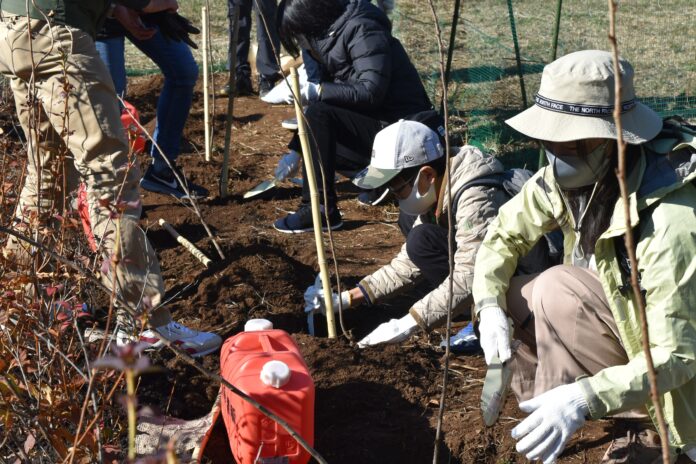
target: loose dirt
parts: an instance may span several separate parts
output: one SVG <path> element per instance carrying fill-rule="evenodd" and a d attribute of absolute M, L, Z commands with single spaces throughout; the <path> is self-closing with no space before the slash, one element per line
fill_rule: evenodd
<path fill-rule="evenodd" d="M 145 192 L 143 225 L 158 253 L 174 319 L 196 328 L 213 331 L 226 338 L 239 332 L 247 319 L 263 317 L 294 336 L 309 366 L 316 386 L 315 447 L 330 463 L 431 463 L 442 381 L 443 352 L 439 347 L 441 331 L 394 346 L 357 349 L 343 337 L 333 340 L 325 338 L 324 319 L 317 317 L 318 337 L 308 336 L 302 295 L 318 271 L 313 234 L 285 235 L 272 229 L 273 221 L 298 207 L 300 188 L 287 182 L 260 198 L 244 200 L 241 195 L 260 182 L 270 177 L 292 134 L 281 128 L 281 120 L 295 115 L 289 106 L 270 106 L 253 97 L 236 99 L 228 199 L 220 199 L 218 187 L 227 100 L 215 100 L 213 158 L 211 163 L 204 162 L 202 96 L 197 87 L 193 108 L 184 133 L 183 151 L 179 161 L 189 179 L 208 188 L 212 195 L 200 203 L 201 212 L 226 254 L 222 260 L 191 209 L 167 196 Z M 463 463 L 503 463 L 526 462 L 516 452 L 509 432 L 523 416 L 510 396 L 496 426 L 485 428 L 478 408 L 486 365 L 480 356 L 452 356 L 440 462 Z M 345 228 L 332 234 L 342 285 L 349 286 L 386 263 L 397 253 L 404 240 L 396 224 L 397 209 L 394 205 L 366 208 L 356 203 L 357 190 L 343 177 L 338 189 Z M 154 364 L 166 367 L 164 371 L 142 377 L 139 388 L 139 401 L 172 416 L 189 419 L 207 415 L 218 393 L 218 385 L 164 351 L 152 355 Z M 344 327 L 355 341 L 361 338 L 382 322 L 405 314 L 418 295 L 407 294 L 387 303 L 353 310 L 344 314 Z M 613 435 L 622 433 L 609 422 L 593 422 L 582 430 L 560 462 L 598 462 Z M 131 79 L 127 98 L 139 109 L 143 123 L 152 129 L 162 77 L 148 76 Z M 180 247 L 156 222 L 162 217 L 216 262 L 208 270 Z M 216 372 L 220 367 L 217 353 L 202 359 L 205 367 Z"/>

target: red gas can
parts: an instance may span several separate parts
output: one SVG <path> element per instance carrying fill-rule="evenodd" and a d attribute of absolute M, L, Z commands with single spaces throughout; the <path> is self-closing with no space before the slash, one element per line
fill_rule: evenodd
<path fill-rule="evenodd" d="M 245 331 L 227 340 L 221 350 L 221 372 L 225 379 L 282 418 L 311 445 L 314 437 L 314 385 L 306 365 L 293 339 L 283 330 L 273 330 L 270 321 L 256 320 L 245 325 Z M 222 392 L 222 413 L 232 452 L 238 464 L 307 464 L 310 456 L 284 429 L 251 405 L 223 387 Z"/>

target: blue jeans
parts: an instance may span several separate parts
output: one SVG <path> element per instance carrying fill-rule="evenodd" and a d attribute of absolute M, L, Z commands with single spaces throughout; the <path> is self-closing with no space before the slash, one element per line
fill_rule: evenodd
<path fill-rule="evenodd" d="M 307 75 L 308 81 L 313 83 L 320 84 L 322 80 L 322 73 L 321 66 L 318 61 L 314 59 L 308 50 L 302 49 L 301 54 Z"/>
<path fill-rule="evenodd" d="M 164 76 L 164 82 L 157 104 L 157 121 L 153 138 L 172 164 L 180 154 L 182 133 L 192 104 L 193 89 L 198 77 L 198 68 L 189 46 L 182 42 L 177 42 L 167 39 L 158 31 L 152 38 L 142 41 L 129 36 L 129 40 L 158 66 Z M 98 52 L 110 71 L 118 95 L 125 95 L 126 87 L 126 74 L 124 54 L 124 37 L 116 37 L 95 42 Z M 158 156 L 154 145 L 151 151 L 155 172 L 169 169 L 166 162 Z"/>

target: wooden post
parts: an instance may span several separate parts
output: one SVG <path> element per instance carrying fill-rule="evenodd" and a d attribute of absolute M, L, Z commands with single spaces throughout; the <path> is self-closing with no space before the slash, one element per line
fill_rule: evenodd
<path fill-rule="evenodd" d="M 455 0 L 450 33 L 449 43 L 447 53 L 447 59 L 445 68 L 444 85 L 449 86 L 453 54 L 456 41 L 456 36 L 460 13 L 460 0 Z M 441 100 L 440 113 L 444 115 L 444 101 Z"/>
<path fill-rule="evenodd" d="M 298 134 L 301 144 L 304 165 L 307 175 L 307 181 L 309 185 L 312 215 L 318 260 L 323 289 L 329 338 L 336 338 L 335 316 L 333 310 L 333 304 L 331 284 L 324 248 L 322 233 L 320 203 L 310 144 L 308 142 L 304 117 L 302 110 L 299 80 L 297 71 L 294 67 L 290 69 L 290 78 L 293 93 L 295 97 L 294 101 L 298 126 Z"/>
<path fill-rule="evenodd" d="M 510 24 L 515 53 L 518 74 L 520 83 L 522 104 L 521 105 L 522 110 L 526 109 L 527 104 L 527 100 L 524 76 L 521 60 L 521 55 L 519 46 L 513 9 L 512 0 L 507 0 Z"/>
<path fill-rule="evenodd" d="M 229 46 L 231 51 L 231 57 L 229 65 L 229 79 L 228 83 L 229 87 L 225 135 L 225 145 L 223 155 L 219 185 L 220 198 L 225 199 L 228 195 L 228 186 L 229 162 L 231 151 L 233 120 L 234 101 L 236 90 L 236 52 L 238 40 L 239 26 L 239 5 L 235 5 L 232 34 Z"/>
<path fill-rule="evenodd" d="M 205 156 L 205 161 L 210 161 L 210 138 L 209 103 L 209 91 L 208 86 L 209 82 L 208 69 L 208 37 L 207 33 L 208 15 L 207 7 L 203 6 L 202 10 L 202 53 L 203 81 L 204 111 L 204 134 Z"/>

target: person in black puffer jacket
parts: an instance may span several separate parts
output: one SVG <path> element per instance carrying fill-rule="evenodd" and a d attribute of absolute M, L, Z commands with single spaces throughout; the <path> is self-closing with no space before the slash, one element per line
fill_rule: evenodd
<path fill-rule="evenodd" d="M 308 105 L 305 114 L 311 135 L 310 141 L 320 192 L 322 188 L 320 162 L 326 179 L 327 208 L 330 224 L 323 224 L 324 228 L 339 229 L 342 225 L 341 216 L 336 204 L 334 182 L 336 170 L 357 172 L 369 164 L 374 136 L 385 126 L 404 118 L 433 108 L 416 70 L 399 41 L 391 35 L 391 24 L 384 12 L 366 0 L 281 0 L 278 9 L 278 27 L 281 41 L 288 52 L 295 56 L 305 49 L 319 65 L 321 73 L 321 83 L 308 82 L 302 89 L 303 104 Z M 306 174 L 304 174 L 302 204 L 296 212 L 276 221 L 274 227 L 281 232 L 298 233 L 312 230 L 312 223 Z M 292 157 L 302 150 L 296 135 L 289 145 Z M 286 171 L 275 176 L 282 178 L 290 174 Z M 324 194 L 319 197 L 324 204 Z"/>

